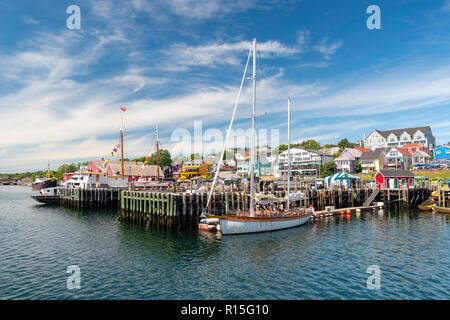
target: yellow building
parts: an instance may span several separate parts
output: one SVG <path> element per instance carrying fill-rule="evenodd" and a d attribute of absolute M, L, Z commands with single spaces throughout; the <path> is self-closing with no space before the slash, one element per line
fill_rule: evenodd
<path fill-rule="evenodd" d="M 368 152 L 362 152 L 360 160 L 361 161 L 361 165 L 363 172 L 379 171 L 379 170 L 383 169 L 384 163 L 384 153 L 382 149 L 376 149 L 376 150 Z"/>

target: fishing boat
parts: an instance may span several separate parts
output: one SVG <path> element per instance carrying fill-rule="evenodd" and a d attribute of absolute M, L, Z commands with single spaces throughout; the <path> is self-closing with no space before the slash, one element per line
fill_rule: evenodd
<path fill-rule="evenodd" d="M 70 179 L 63 183 L 62 185 L 69 188 L 81 188 L 85 189 L 92 188 L 119 188 L 123 189 L 128 187 L 128 178 L 119 176 L 109 176 L 104 173 L 84 172 L 80 172 L 72 175 Z"/>
<path fill-rule="evenodd" d="M 50 169 L 50 164 L 48 164 L 47 173 L 45 178 L 38 178 L 33 182 L 31 186 L 33 191 L 38 191 L 42 189 L 57 187 L 58 181 L 51 170 Z"/>
<path fill-rule="evenodd" d="M 450 214 L 450 208 L 444 207 L 442 207 L 434 205 L 432 208 L 433 211 L 439 213 Z"/>
<path fill-rule="evenodd" d="M 39 190 L 39 195 L 31 195 L 31 199 L 32 198 L 38 202 L 48 204 L 59 204 L 60 198 L 60 188 L 59 186 L 56 186 L 52 187 L 46 188 Z"/>
<path fill-rule="evenodd" d="M 232 215 L 211 216 L 211 211 L 206 221 L 213 219 L 218 219 L 218 229 L 224 235 L 253 233 L 280 230 L 299 226 L 308 222 L 312 216 L 311 213 L 305 211 L 291 210 L 289 195 L 290 195 L 289 182 L 287 193 L 286 206 L 276 206 L 272 204 L 266 204 L 262 208 L 259 204 L 256 209 L 255 200 L 255 183 L 254 179 L 255 157 L 255 117 L 256 95 L 256 39 L 254 39 L 248 57 L 234 109 L 226 137 L 221 155 L 209 195 L 205 211 L 205 215 L 209 206 L 214 189 L 223 159 L 226 147 L 232 126 L 236 112 L 239 99 L 251 56 L 253 56 L 252 98 L 252 127 L 251 150 L 250 177 L 250 199 L 249 212 L 243 212 Z M 288 98 L 288 166 L 288 176 L 290 179 L 290 98 Z"/>

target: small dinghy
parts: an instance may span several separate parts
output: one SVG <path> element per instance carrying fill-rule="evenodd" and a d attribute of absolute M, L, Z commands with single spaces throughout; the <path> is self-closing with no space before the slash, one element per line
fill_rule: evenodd
<path fill-rule="evenodd" d="M 426 200 L 416 207 L 421 211 L 431 211 L 433 206 L 436 204 L 436 203 L 433 198 L 429 198 L 431 199 Z"/>
<path fill-rule="evenodd" d="M 450 214 L 450 208 L 442 207 L 438 206 L 434 206 L 433 205 L 432 210 L 435 212 L 439 213 Z"/>

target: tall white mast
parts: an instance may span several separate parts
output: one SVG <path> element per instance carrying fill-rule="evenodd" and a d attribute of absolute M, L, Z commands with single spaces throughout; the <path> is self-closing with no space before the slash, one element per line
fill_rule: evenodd
<path fill-rule="evenodd" d="M 253 88 L 252 111 L 252 131 L 251 154 L 251 167 L 250 196 L 250 216 L 255 216 L 254 209 L 254 179 L 255 155 L 255 117 L 256 95 L 256 38 L 253 41 Z"/>
<path fill-rule="evenodd" d="M 289 211 L 290 207 L 290 183 L 291 171 L 290 152 L 290 146 L 291 142 L 290 141 L 291 137 L 290 126 L 290 107 L 291 107 L 290 103 L 291 103 L 290 97 L 288 97 L 288 178 L 287 197 L 287 208 Z"/>
<path fill-rule="evenodd" d="M 249 50 L 249 52 L 247 60 L 241 82 L 237 98 L 234 107 L 232 116 L 227 132 L 225 140 L 220 158 L 214 178 L 212 186 L 210 191 L 205 209 L 205 213 L 206 213 L 209 206 L 214 189 L 221 166 L 223 160 L 224 154 L 230 134 L 236 113 L 239 100 L 246 77 L 247 71 L 249 64 L 253 48 L 251 47 Z"/>

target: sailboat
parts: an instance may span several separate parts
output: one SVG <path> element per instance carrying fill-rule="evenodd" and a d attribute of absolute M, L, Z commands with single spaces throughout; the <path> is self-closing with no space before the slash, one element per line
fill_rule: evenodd
<path fill-rule="evenodd" d="M 166 182 L 162 182 L 161 183 L 160 178 L 159 151 L 159 141 L 158 126 L 156 126 L 155 136 L 156 150 L 156 168 L 157 180 L 155 181 L 152 179 L 145 178 L 141 176 L 138 179 L 134 184 L 134 185 L 136 189 L 155 188 L 162 189 L 166 189 L 170 187 L 170 183 Z M 146 165 L 145 161 L 144 164 L 142 168 Z M 149 159 L 150 155 L 149 153 L 149 156 L 146 161 Z"/>
<path fill-rule="evenodd" d="M 208 208 L 220 168 L 236 111 L 238 102 L 251 56 L 253 56 L 252 96 L 252 126 L 250 176 L 250 201 L 249 212 L 242 215 L 229 215 L 213 216 L 209 215 L 208 219 L 203 219 L 204 223 L 217 219 L 218 223 L 218 229 L 224 235 L 253 233 L 280 230 L 299 226 L 308 222 L 312 215 L 305 210 L 291 209 L 289 195 L 290 194 L 289 183 L 287 196 L 286 207 L 281 210 L 264 210 L 268 208 L 267 204 L 255 204 L 255 185 L 254 178 L 255 156 L 255 117 L 256 95 L 256 39 L 254 39 L 248 57 L 237 99 L 235 105 L 232 118 L 229 126 L 224 145 L 207 202 L 206 208 Z M 290 98 L 288 98 L 288 141 L 288 158 L 290 149 Z M 290 158 L 288 164 L 288 174 L 290 178 Z"/>

